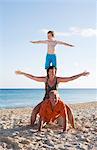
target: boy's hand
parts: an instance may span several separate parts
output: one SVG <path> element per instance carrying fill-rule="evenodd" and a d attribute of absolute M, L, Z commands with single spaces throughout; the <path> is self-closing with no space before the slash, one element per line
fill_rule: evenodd
<path fill-rule="evenodd" d="M 87 76 L 91 73 L 90 72 L 84 71 L 82 74 L 82 76 Z"/>
<path fill-rule="evenodd" d="M 38 43 L 35 41 L 30 41 L 30 43 Z"/>
<path fill-rule="evenodd" d="M 74 47 L 74 45 L 71 45 L 69 44 L 70 47 Z"/>
<path fill-rule="evenodd" d="M 23 72 L 22 72 L 18 70 L 14 72 L 18 75 L 19 74 L 23 74 Z"/>

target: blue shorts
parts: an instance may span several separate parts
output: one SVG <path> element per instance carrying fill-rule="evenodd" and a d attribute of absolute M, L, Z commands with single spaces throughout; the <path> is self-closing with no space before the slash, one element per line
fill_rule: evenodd
<path fill-rule="evenodd" d="M 53 66 L 57 68 L 57 66 L 56 55 L 54 54 L 47 54 L 46 59 L 45 65 L 45 69 L 48 69 L 51 65 L 52 62 L 52 66 Z"/>

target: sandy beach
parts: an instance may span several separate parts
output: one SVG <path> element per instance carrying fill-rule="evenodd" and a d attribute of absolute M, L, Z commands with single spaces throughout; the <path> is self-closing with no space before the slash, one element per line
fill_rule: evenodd
<path fill-rule="evenodd" d="M 32 109 L 33 108 L 26 108 L 6 109 L 1 109 L 0 112 L 0 150 L 97 150 L 97 102 L 91 102 L 89 103 L 83 103 L 70 105 L 74 113 L 75 120 L 75 124 L 76 128 L 72 129 L 70 125 L 68 125 L 68 129 L 66 132 L 62 132 L 62 128 L 61 128 L 57 126 L 47 126 L 43 128 L 41 132 L 37 132 L 37 125 L 38 117 L 34 127 L 29 126 L 30 122 L 30 117 Z"/>

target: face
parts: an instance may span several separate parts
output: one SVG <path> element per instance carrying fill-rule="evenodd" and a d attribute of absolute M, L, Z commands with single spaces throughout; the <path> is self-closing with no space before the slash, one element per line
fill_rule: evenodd
<path fill-rule="evenodd" d="M 58 94 L 54 94 L 53 92 L 53 94 L 51 93 L 49 97 L 50 101 L 53 107 L 54 106 L 58 103 L 59 94 L 58 96 Z"/>
<path fill-rule="evenodd" d="M 48 39 L 52 39 L 53 37 L 51 33 L 48 33 L 47 35 Z"/>
<path fill-rule="evenodd" d="M 48 75 L 49 73 L 49 78 L 54 78 L 56 74 L 56 71 L 54 67 L 53 69 L 49 69 Z"/>

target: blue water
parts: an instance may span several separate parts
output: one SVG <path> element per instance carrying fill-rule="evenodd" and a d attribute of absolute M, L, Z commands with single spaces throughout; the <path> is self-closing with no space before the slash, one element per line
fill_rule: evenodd
<path fill-rule="evenodd" d="M 25 107 L 30 107 L 34 106 L 39 103 L 43 99 L 45 91 L 43 90 L 45 89 L 0 89 L 0 109 L 3 108 L 8 108 Z M 77 103 L 88 102 L 97 101 L 97 89 L 60 89 L 58 90 L 60 95 L 60 96 L 64 101 L 66 103 L 70 104 Z"/>

